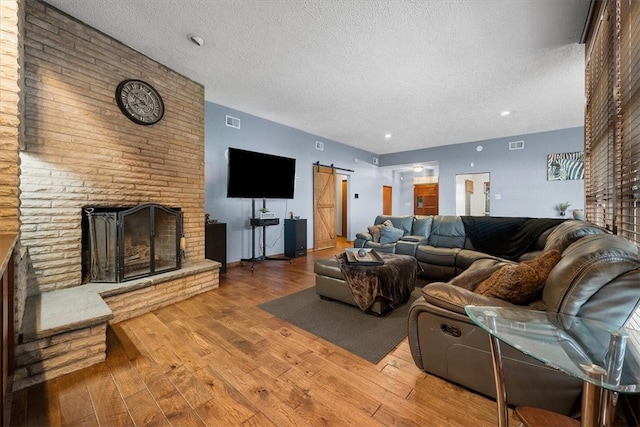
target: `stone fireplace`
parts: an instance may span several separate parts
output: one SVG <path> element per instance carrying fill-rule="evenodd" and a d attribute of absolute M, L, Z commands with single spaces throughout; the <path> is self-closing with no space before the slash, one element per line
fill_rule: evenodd
<path fill-rule="evenodd" d="M 118 283 L 179 269 L 181 265 L 181 255 L 180 244 L 182 233 L 182 215 L 180 210 L 152 203 L 129 208 L 115 208 L 85 207 L 82 225 L 82 269 L 83 283 L 96 282 Z"/>
<path fill-rule="evenodd" d="M 20 92 L 24 113 L 19 117 L 24 136 L 15 168 L 20 173 L 6 193 L 19 195 L 19 228 L 21 253 L 19 271 L 24 271 L 16 281 L 17 308 L 16 336 L 14 390 L 90 366 L 106 359 L 106 325 L 117 323 L 218 287 L 220 264 L 204 258 L 204 87 L 41 1 L 24 0 L 24 9 L 24 88 Z M 122 80 L 141 77 L 161 93 L 166 109 L 163 119 L 152 126 L 141 126 L 129 120 L 120 112 L 115 99 L 115 89 Z M 93 208 L 93 213 L 102 213 L 106 207 L 117 207 L 110 212 L 116 223 L 115 238 L 112 230 L 97 246 L 122 240 L 129 249 L 104 249 L 111 257 L 95 277 L 113 282 L 84 282 L 91 274 L 91 257 L 85 259 L 89 239 L 83 235 L 83 222 L 89 222 L 84 208 Z M 117 231 L 118 217 L 130 209 L 121 231 Z M 120 254 L 124 258 L 119 268 L 116 259 Z M 137 222 L 138 217 L 145 217 L 147 225 Z"/>
<path fill-rule="evenodd" d="M 108 208 L 116 219 L 125 209 L 154 203 L 169 208 L 180 207 L 180 225 L 169 241 L 171 260 L 148 258 L 161 271 L 204 261 L 204 87 L 194 82 L 43 3 L 30 0 L 24 5 L 27 16 L 25 38 L 29 47 L 25 53 L 25 66 L 28 71 L 27 92 L 34 95 L 25 97 L 26 121 L 25 148 L 20 152 L 21 172 L 20 180 L 21 244 L 28 249 L 29 262 L 27 276 L 28 295 L 85 285 L 89 270 L 83 260 L 86 243 L 82 231 L 86 217 L 85 208 L 93 208 L 96 213 Z M 120 111 L 115 100 L 115 90 L 120 82 L 133 76 L 142 76 L 159 91 L 165 103 L 166 113 L 161 121 L 151 126 L 142 126 L 128 120 Z M 119 279 L 127 281 L 139 275 L 133 263 Z M 182 236 L 187 245 L 179 258 L 174 257 Z M 154 257 L 166 251 L 164 247 L 157 246 L 157 233 Z M 84 79 L 68 78 L 66 73 L 81 73 Z M 88 91 L 81 88 L 88 86 L 102 89 Z M 46 23 L 47 30 L 34 22 Z M 160 216 L 169 211 L 156 209 Z M 142 254 L 143 248 L 130 246 Z M 64 102 L 51 100 L 64 96 Z M 97 72 L 108 67 L 110 72 Z"/>

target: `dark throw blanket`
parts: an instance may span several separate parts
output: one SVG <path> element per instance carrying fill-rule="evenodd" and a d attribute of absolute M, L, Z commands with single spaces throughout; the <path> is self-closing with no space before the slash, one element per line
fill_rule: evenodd
<path fill-rule="evenodd" d="M 516 260 L 533 246 L 541 234 L 564 221 L 563 219 L 504 217 L 483 217 L 461 216 L 465 229 L 465 233 L 470 240 L 475 250 L 511 260 Z"/>
<path fill-rule="evenodd" d="M 414 288 L 419 267 L 416 259 L 410 256 L 379 253 L 385 264 L 378 266 L 361 266 L 348 263 L 345 253 L 343 253 L 336 256 L 341 271 L 357 305 L 361 310 L 366 311 L 375 301 L 377 297 L 381 297 L 388 301 L 389 305 L 394 308 L 408 301 Z"/>

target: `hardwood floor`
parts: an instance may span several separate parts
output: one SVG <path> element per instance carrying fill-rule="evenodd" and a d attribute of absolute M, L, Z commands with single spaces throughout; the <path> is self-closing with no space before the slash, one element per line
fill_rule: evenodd
<path fill-rule="evenodd" d="M 413 363 L 406 339 L 379 363 L 375 365 L 257 308 L 258 304 L 314 285 L 313 261 L 330 256 L 344 249 L 344 242 L 339 248 L 315 252 L 289 262 L 269 261 L 257 264 L 252 274 L 248 266 L 229 268 L 227 274 L 221 276 L 220 288 L 115 325 L 108 329 L 107 362 L 13 393 L 11 426 L 140 426 L 144 425 L 199 426 L 237 425 L 258 426 L 320 425 L 417 426 L 496 426 L 495 402 L 420 371 Z"/>

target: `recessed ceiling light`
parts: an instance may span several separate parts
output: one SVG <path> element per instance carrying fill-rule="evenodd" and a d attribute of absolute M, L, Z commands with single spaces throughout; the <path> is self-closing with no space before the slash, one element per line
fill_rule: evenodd
<path fill-rule="evenodd" d="M 503 111 L 499 114 L 502 116 L 506 116 L 510 114 L 510 111 Z"/>
<path fill-rule="evenodd" d="M 414 172 L 419 172 L 423 171 L 424 168 L 421 166 L 414 166 L 413 169 Z"/>
<path fill-rule="evenodd" d="M 388 133 L 387 132 L 384 136 L 385 139 L 390 139 L 392 136 L 392 134 Z"/>

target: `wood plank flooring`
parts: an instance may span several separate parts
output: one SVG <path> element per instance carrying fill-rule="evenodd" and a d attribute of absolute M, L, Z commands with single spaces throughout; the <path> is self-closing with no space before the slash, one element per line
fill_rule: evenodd
<path fill-rule="evenodd" d="M 107 360 L 103 363 L 14 393 L 11 415 L 11 426 L 291 426 L 348 426 L 496 426 L 495 402 L 420 371 L 413 362 L 406 339 L 379 363 L 375 365 L 257 308 L 258 304 L 314 286 L 313 261 L 340 252 L 346 243 L 337 248 L 311 253 L 292 262 L 268 261 L 256 264 L 253 274 L 248 265 L 230 268 L 220 281 L 220 288 L 115 325 L 108 329 Z"/>

